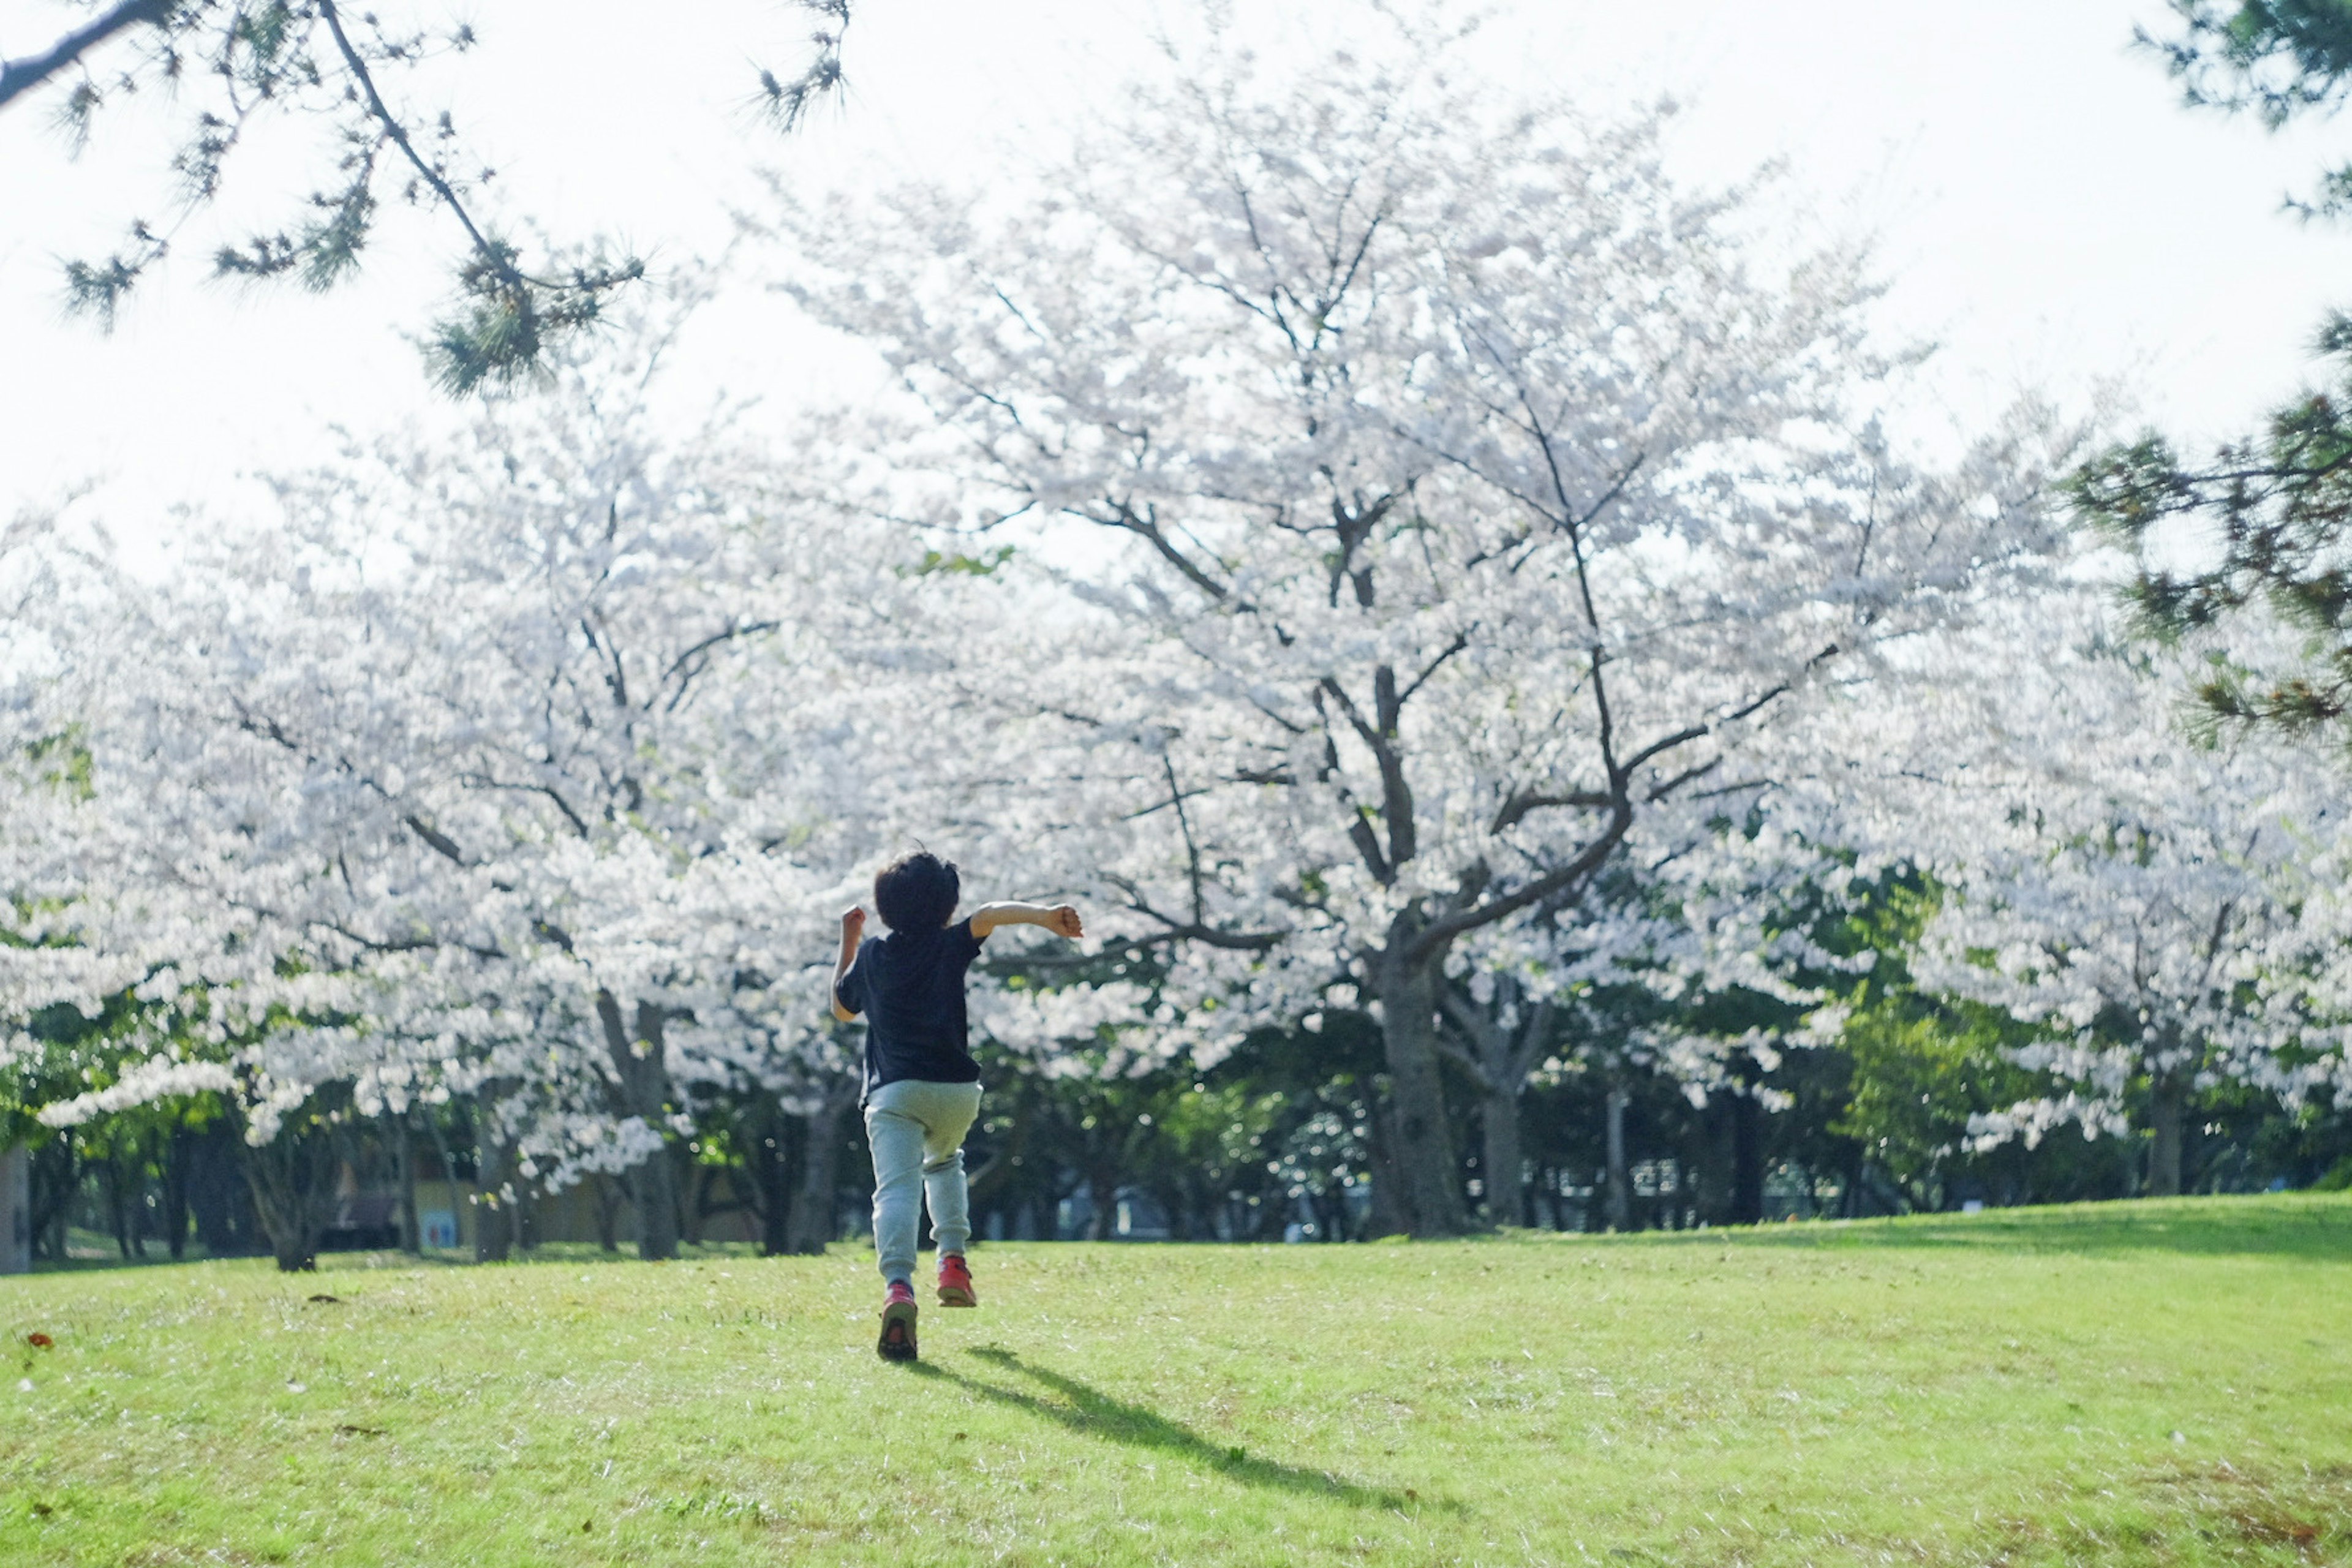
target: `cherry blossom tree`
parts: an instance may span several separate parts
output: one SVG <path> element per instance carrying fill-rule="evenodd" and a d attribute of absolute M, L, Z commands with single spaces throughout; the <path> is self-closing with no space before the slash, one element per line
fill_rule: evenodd
<path fill-rule="evenodd" d="M 87 640 L 42 700 L 86 739 L 93 782 L 53 834 L 16 845 L 14 886 L 53 886 L 57 942 L 12 956 L 11 1011 L 67 996 L 87 1010 L 127 986 L 175 1012 L 175 1052 L 199 1045 L 205 1088 L 238 1090 L 251 1149 L 269 1149 L 283 1120 L 333 1090 L 367 1116 L 453 1095 L 472 1097 L 493 1190 L 512 1178 L 561 1184 L 586 1170 L 625 1173 L 635 1189 L 643 1251 L 665 1257 L 677 1247 L 676 1144 L 691 1133 L 692 1087 L 781 1094 L 833 1124 L 845 1066 L 824 1010 L 824 921 L 892 830 L 895 780 L 929 778 L 924 750 L 955 744 L 955 724 L 919 721 L 927 642 L 968 628 L 956 582 L 932 583 L 896 534 L 861 541 L 772 485 L 724 416 L 688 441 L 656 439 L 649 399 L 676 321 L 652 315 L 617 348 L 573 353 L 547 394 L 495 403 L 453 442 L 390 444 L 282 484 L 283 521 L 217 535 L 164 592 L 115 580 L 104 637 Z M 163 1052 L 49 1113 L 60 1122 L 101 1113 L 125 1095 L 184 1091 Z M 897 741 L 906 773 L 875 765 L 876 734 Z"/>
<path fill-rule="evenodd" d="M 1761 241 L 1758 190 L 1685 191 L 1660 165 L 1661 110 L 1602 125 L 1556 101 L 1498 107 L 1412 26 L 1286 77 L 1223 44 L 1177 60 L 1175 85 L 1139 89 L 1129 115 L 1073 156 L 983 200 L 930 187 L 785 207 L 789 289 L 815 317 L 874 346 L 909 389 L 908 417 L 876 429 L 893 482 L 876 506 L 939 528 L 1049 542 L 1033 570 L 1087 605 L 1066 622 L 1085 653 L 1073 679 L 1032 680 L 1039 771 L 1084 778 L 1073 807 L 1092 830 L 1095 884 L 1125 910 L 1124 941 L 1168 963 L 1154 1026 L 1171 1046 L 1320 1005 L 1361 1005 L 1383 1030 L 1389 1081 L 1381 1139 L 1400 1225 L 1419 1235 L 1456 1232 L 1466 1220 L 1438 1070 L 1441 994 L 1457 946 L 1549 907 L 1570 906 L 1636 831 L 1693 834 L 1750 782 L 1759 751 L 1816 745 L 1808 715 L 2044 550 L 2048 431 L 2021 420 L 1940 469 L 1903 455 L 1874 419 L 1890 369 L 1868 346 L 1865 254 L 1839 243 L 1797 256 Z"/>
<path fill-rule="evenodd" d="M 2053 600 L 2038 605 L 2038 637 L 2019 644 L 1996 693 L 1953 689 L 1945 698 L 1953 720 L 1980 740 L 1973 768 L 1927 806 L 1941 810 L 1944 827 L 1921 841 L 1945 845 L 1954 890 L 1927 931 L 1918 971 L 1922 983 L 2002 1008 L 2047 1032 L 2017 1059 L 2056 1081 L 2056 1092 L 1975 1120 L 1979 1147 L 2077 1123 L 2088 1136 L 2147 1131 L 2146 1188 L 2161 1194 L 2182 1191 L 2186 1126 L 2195 1097 L 2222 1081 L 2243 1082 L 2294 1101 L 2352 1090 L 2343 1078 L 2344 970 L 2340 905 L 2331 888 L 2347 846 L 2343 808 L 2326 763 L 2261 734 L 2232 734 L 2187 724 L 2179 696 L 2206 657 L 2197 648 L 2170 652 L 2120 641 L 2101 606 Z"/>

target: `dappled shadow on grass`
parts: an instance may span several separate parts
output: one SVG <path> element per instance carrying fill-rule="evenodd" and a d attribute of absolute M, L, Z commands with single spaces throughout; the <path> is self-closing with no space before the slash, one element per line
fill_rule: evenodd
<path fill-rule="evenodd" d="M 1422 1504 L 1416 1491 L 1365 1487 L 1330 1475 L 1249 1456 L 1243 1447 L 1214 1445 L 1190 1428 L 1142 1406 L 1118 1400 L 1074 1378 L 1024 1362 L 1013 1352 L 997 1347 L 981 1347 L 970 1353 L 1001 1369 L 1026 1376 L 1059 1397 L 1054 1399 L 969 1376 L 926 1361 L 904 1363 L 912 1373 L 953 1384 L 980 1397 L 1037 1415 L 1079 1434 L 1165 1453 L 1244 1484 L 1329 1499 L 1355 1506 L 1405 1510 Z M 1443 1502 L 1433 1505 L 1452 1512 L 1465 1511 L 1459 1503 Z"/>
<path fill-rule="evenodd" d="M 2132 1200 L 1991 1209 L 1972 1215 L 1937 1214 L 1851 1221 L 1812 1221 L 1674 1233 L 1653 1232 L 1614 1240 L 1649 1246 L 1686 1247 L 1730 1246 L 1833 1250 L 1970 1249 L 2092 1256 L 2167 1252 L 2182 1254 L 2288 1256 L 2320 1262 L 2352 1263 L 2352 1197 L 2339 1194 L 2294 1194 Z"/>

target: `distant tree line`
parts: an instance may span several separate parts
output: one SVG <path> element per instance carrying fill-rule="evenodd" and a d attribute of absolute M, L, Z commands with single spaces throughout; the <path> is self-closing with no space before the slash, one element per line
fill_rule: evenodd
<path fill-rule="evenodd" d="M 1486 1158 L 1493 1104 L 1462 1068 L 1447 1068 L 1464 1205 L 1486 1225 L 1600 1232 L 1836 1218 L 2147 1195 L 2156 1140 L 2140 1085 L 2126 1134 L 1965 1149 L 1969 1122 L 2040 1088 L 2001 1048 L 2018 1026 L 1897 984 L 1868 998 L 1839 1044 L 1793 1049 L 1772 1069 L 1698 1102 L 1681 1079 L 1561 1033 L 1555 1053 L 1580 1066 L 1536 1074 L 1517 1102 L 1518 1169 L 1501 1173 Z M 1354 1241 L 1395 1230 L 1381 1201 L 1370 1124 L 1383 1085 L 1379 1031 L 1344 1013 L 1310 1028 L 1261 1029 L 1213 1068 L 1170 1061 L 1135 1077 L 1044 1072 L 1025 1055 L 983 1048 L 988 1111 L 968 1145 L 976 1230 L 982 1237 L 1119 1239 L 1122 1201 L 1134 1234 L 1187 1241 Z M 247 1173 L 251 1158 L 215 1097 L 201 1094 L 52 1131 L 17 1121 L 30 1145 L 36 1256 L 61 1262 L 75 1231 L 128 1260 L 269 1254 L 273 1242 Z M 684 1241 L 744 1234 L 769 1255 L 805 1252 L 861 1235 L 870 1184 L 860 1123 L 845 1098 L 816 1116 L 775 1097 L 706 1087 L 692 1098 L 695 1135 L 676 1146 L 675 1227 Z M 400 1206 L 403 1177 L 419 1167 L 453 1175 L 465 1202 L 489 1202 L 472 1227 L 479 1258 L 528 1255 L 535 1184 L 518 1181 L 473 1105 L 457 1102 L 310 1128 L 314 1246 L 417 1249 L 415 1199 Z M 2194 1096 L 2178 1190 L 2215 1193 L 2352 1185 L 2352 1113 L 2315 1106 L 2290 1111 L 2266 1094 L 2230 1082 Z M 636 1230 L 630 1183 L 591 1176 L 605 1250 Z M 1892 888 L 1856 936 L 1899 934 L 1916 884 Z M 1696 1023 L 1743 1028 L 1769 1002 L 1715 998 Z M 346 1187 L 378 1200 L 359 1227 L 331 1229 Z M 82 1021 L 52 1015 L 34 1033 L 67 1044 Z"/>

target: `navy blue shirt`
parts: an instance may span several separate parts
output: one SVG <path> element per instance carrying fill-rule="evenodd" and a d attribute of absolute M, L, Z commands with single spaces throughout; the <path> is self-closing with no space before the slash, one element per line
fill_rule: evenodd
<path fill-rule="evenodd" d="M 979 1081 L 979 1069 L 969 1050 L 964 975 L 982 947 L 968 920 L 932 931 L 894 931 L 863 942 L 850 969 L 836 984 L 835 995 L 842 1007 L 868 1020 L 865 1057 L 865 1094 L 898 1079 L 956 1083 Z"/>

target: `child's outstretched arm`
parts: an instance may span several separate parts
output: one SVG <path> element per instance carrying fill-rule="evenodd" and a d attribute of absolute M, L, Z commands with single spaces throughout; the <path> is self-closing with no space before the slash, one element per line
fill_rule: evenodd
<path fill-rule="evenodd" d="M 852 1022 L 857 1016 L 844 1006 L 839 996 L 839 985 L 854 963 L 861 942 L 865 915 L 862 907 L 854 907 L 842 915 L 840 948 L 832 990 L 832 1011 L 837 1021 Z"/>
<path fill-rule="evenodd" d="M 1050 906 L 1013 901 L 983 904 L 970 916 L 970 925 L 975 938 L 985 939 L 996 927 L 1012 924 L 1030 924 L 1041 926 L 1072 941 L 1083 937 L 1082 921 L 1075 906 L 1066 904 Z"/>

